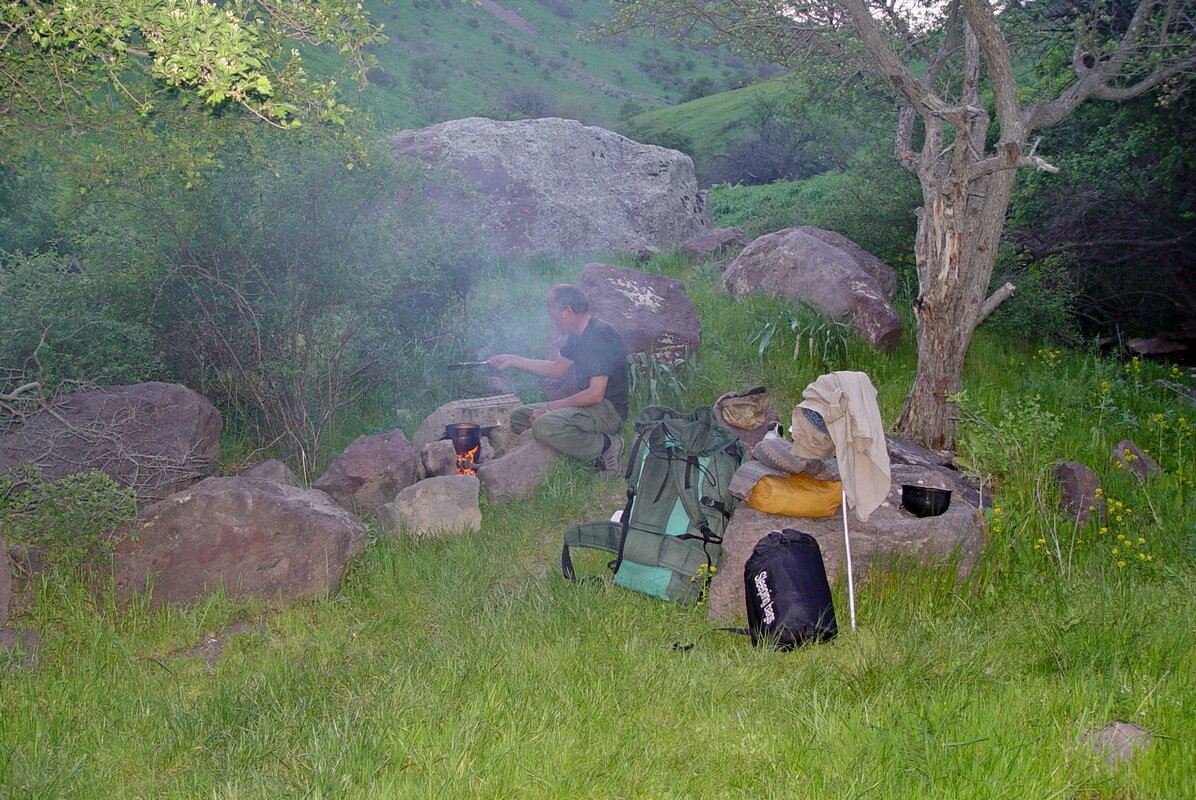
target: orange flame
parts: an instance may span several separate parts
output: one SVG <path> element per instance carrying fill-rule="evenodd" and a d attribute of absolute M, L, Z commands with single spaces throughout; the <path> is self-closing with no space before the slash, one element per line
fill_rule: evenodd
<path fill-rule="evenodd" d="M 480 449 L 479 445 L 456 457 L 456 474 L 476 474 L 477 457 Z"/>

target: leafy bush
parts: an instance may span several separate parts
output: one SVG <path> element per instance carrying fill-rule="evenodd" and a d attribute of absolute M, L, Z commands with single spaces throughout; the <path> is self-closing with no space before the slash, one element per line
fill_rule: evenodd
<path fill-rule="evenodd" d="M 900 292 L 911 297 L 917 284 L 913 255 L 916 224 L 914 209 L 921 203 L 917 183 L 891 159 L 876 157 L 859 161 L 848 172 L 827 172 L 802 181 L 779 181 L 763 186 L 732 186 L 727 184 L 712 186 L 709 197 L 712 216 L 716 225 L 741 227 L 748 235 L 753 237 L 795 226 L 808 225 L 841 233 L 889 265 L 898 275 Z"/>
<path fill-rule="evenodd" d="M 988 319 L 985 324 L 1009 336 L 1073 346 L 1081 342 L 1081 333 L 1075 316 L 1076 292 L 1067 264 L 1061 256 L 1054 256 L 1024 264 L 1012 263 L 1007 249 L 1003 249 L 994 272 L 993 290 L 1007 281 L 1014 283 L 1017 289 L 1014 295 L 999 306 Z"/>
<path fill-rule="evenodd" d="M 0 332 L 0 363 L 35 377 L 50 387 L 69 380 L 114 384 L 135 383 L 162 377 L 165 373 L 159 341 L 147 319 L 129 319 L 112 299 L 113 287 L 104 274 L 81 266 L 78 260 L 52 251 L 33 255 L 0 253 L 0 317 L 6 321 Z"/>
<path fill-rule="evenodd" d="M 0 477 L 0 528 L 7 543 L 38 549 L 44 568 L 72 568 L 94 562 L 111 551 L 107 534 L 131 521 L 136 510 L 136 500 L 132 491 L 118 485 L 110 476 L 98 471 L 79 473 L 56 480 L 45 479 L 40 468 L 32 465 L 22 465 L 12 472 Z"/>

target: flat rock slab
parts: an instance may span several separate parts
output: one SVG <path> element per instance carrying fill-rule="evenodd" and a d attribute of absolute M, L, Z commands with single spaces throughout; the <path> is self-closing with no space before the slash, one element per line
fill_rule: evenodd
<path fill-rule="evenodd" d="M 152 604 L 192 604 L 214 589 L 222 589 L 232 597 L 290 598 L 324 594 L 336 589 L 347 563 L 363 549 L 367 533 L 362 523 L 321 491 L 235 477 L 209 478 L 144 510 L 136 523 L 118 535 L 115 554 L 117 595 L 126 599 L 134 592 L 152 591 Z"/>
<path fill-rule="evenodd" d="M 344 508 L 358 514 L 373 515 L 380 506 L 393 500 L 399 491 L 415 482 L 417 478 L 419 461 L 417 452 L 402 430 L 396 429 L 379 434 L 358 437 L 337 457 L 321 477 L 312 483 L 312 488 L 325 492 Z"/>
<path fill-rule="evenodd" d="M 481 528 L 482 518 L 479 501 L 481 483 L 476 475 L 458 475 L 454 474 L 424 479 L 402 490 L 394 501 L 379 508 L 377 516 L 379 522 L 388 530 L 403 530 L 415 536 L 429 537 L 465 531 L 479 532 Z"/>
<path fill-rule="evenodd" d="M 514 444 L 516 437 L 510 430 L 511 413 L 524 404 L 521 398 L 515 394 L 505 393 L 488 397 L 464 399 L 450 402 L 436 409 L 422 421 L 412 438 L 412 445 L 422 453 L 429 444 L 444 438 L 445 426 L 454 423 L 474 423 L 487 430 L 485 435 L 496 450 L 504 451 Z"/>
<path fill-rule="evenodd" d="M 938 517 L 918 518 L 900 508 L 902 483 L 934 482 L 938 473 L 907 465 L 893 465 L 893 486 L 884 502 L 864 524 L 848 513 L 853 572 L 857 580 L 873 565 L 894 557 L 913 557 L 922 561 L 941 562 L 958 552 L 960 573 L 969 570 L 983 546 L 983 520 L 977 509 L 954 493 L 948 511 Z M 791 528 L 813 535 L 821 548 L 829 580 L 833 583 L 843 568 L 845 557 L 842 514 L 816 519 L 767 514 L 740 503 L 724 535 L 723 548 L 723 565 L 711 581 L 708 609 L 709 619 L 728 623 L 746 615 L 743 576 L 744 566 L 757 542 L 771 531 Z"/>
<path fill-rule="evenodd" d="M 497 504 L 527 498 L 548 474 L 552 459 L 558 455 L 554 450 L 539 442 L 533 436 L 532 431 L 528 430 L 521 434 L 514 448 L 504 456 L 479 466 L 478 477 L 489 498 Z"/>
<path fill-rule="evenodd" d="M 209 475 L 217 463 L 222 425 L 220 413 L 204 397 L 184 386 L 157 381 L 133 385 L 98 387 L 58 396 L 50 402 L 51 410 L 39 412 L 14 433 L 0 437 L 0 473 L 22 462 L 40 464 L 44 475 L 55 480 L 78 472 L 99 469 L 146 500 L 159 499 Z"/>

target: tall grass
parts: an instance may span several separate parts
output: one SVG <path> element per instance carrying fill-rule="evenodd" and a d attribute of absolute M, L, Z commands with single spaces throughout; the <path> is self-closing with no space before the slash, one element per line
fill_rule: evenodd
<path fill-rule="evenodd" d="M 702 608 L 669 606 L 604 584 L 565 582 L 557 572 L 559 536 L 571 522 L 607 517 L 620 504 L 621 486 L 562 462 L 527 503 L 484 505 L 482 532 L 430 541 L 378 535 L 334 596 L 297 603 L 237 602 L 216 595 L 190 609 L 119 608 L 69 575 L 43 580 L 33 611 L 13 624 L 40 630 L 38 663 L 26 668 L 19 654 L 0 657 L 0 794 L 1 798 L 573 798 L 1175 798 L 1196 796 L 1196 680 L 1192 479 L 1196 460 L 1186 409 L 1152 381 L 1163 369 L 1135 362 L 1124 368 L 1082 351 L 1039 351 L 980 331 L 965 380 L 973 413 L 995 427 L 1010 414 L 1015 432 L 1046 412 L 1062 421 L 1017 450 L 1017 463 L 997 462 L 965 425 L 963 448 L 997 496 L 988 556 L 968 581 L 959 582 L 953 570 L 899 562 L 872 569 L 857 585 L 860 628 L 826 644 L 785 653 L 753 649 L 743 637 L 710 630 Z M 886 356 L 853 346 L 842 364 L 812 363 L 781 341 L 761 356 L 750 337 L 777 304 L 757 298 L 739 304 L 713 290 L 713 278 L 667 258 L 652 267 L 685 280 L 703 321 L 703 345 L 689 402 L 708 402 L 725 390 L 767 384 L 780 411 L 824 368 L 865 369 L 879 388 L 884 419 L 892 420 L 913 375 L 909 344 Z M 1094 526 L 1076 533 L 1084 542 L 1068 570 L 1034 544 L 1060 521 L 1036 477 L 1057 457 L 1083 461 L 1099 472 L 1108 495 L 1132 507 L 1133 531 L 1149 541 L 1154 559 L 1118 567 Z M 517 329 L 546 325 L 541 308 L 545 285 L 574 276 L 579 265 L 560 263 L 518 282 L 503 274 L 468 312 L 481 344 L 515 343 Z M 1088 732 L 1114 719 L 1133 720 L 1153 733 L 1151 748 L 1114 770 L 1085 743 Z M 1111 447 L 1126 434 L 1151 450 L 1166 473 L 1143 487 L 1111 464 Z M 205 659 L 195 646 L 224 635 L 220 658 Z"/>

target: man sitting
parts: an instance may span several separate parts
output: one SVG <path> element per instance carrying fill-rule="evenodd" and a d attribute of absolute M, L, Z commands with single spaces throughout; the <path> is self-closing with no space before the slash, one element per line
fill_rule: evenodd
<path fill-rule="evenodd" d="M 619 434 L 628 411 L 628 371 L 625 341 L 613 327 L 590 314 L 587 298 L 576 286 L 561 284 L 552 288 L 546 297 L 548 315 L 553 325 L 567 337 L 555 360 L 534 359 L 512 354 L 495 355 L 486 362 L 500 371 L 513 367 L 544 378 L 559 378 L 574 366 L 577 379 L 576 391 L 565 398 L 520 407 L 512 413 L 512 431 L 518 435 L 530 427 L 538 441 L 562 453 L 594 466 L 607 476 L 619 476 L 623 444 Z"/>

